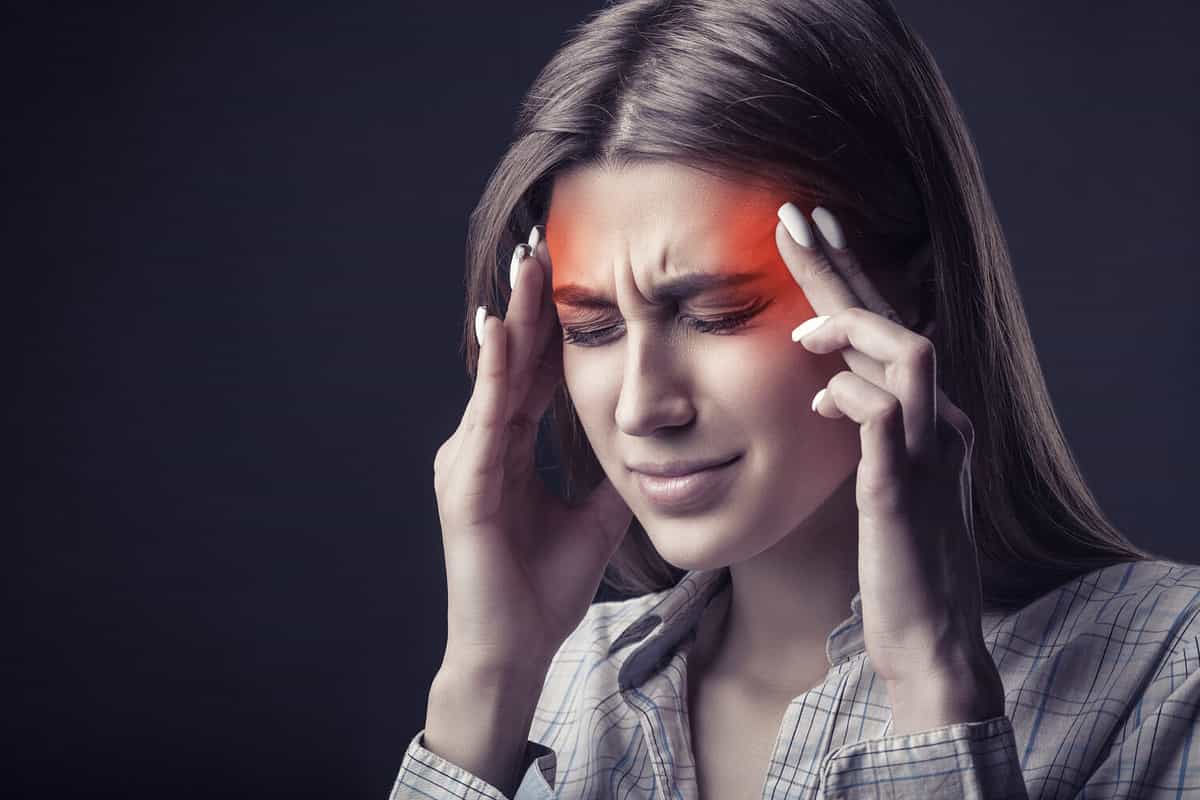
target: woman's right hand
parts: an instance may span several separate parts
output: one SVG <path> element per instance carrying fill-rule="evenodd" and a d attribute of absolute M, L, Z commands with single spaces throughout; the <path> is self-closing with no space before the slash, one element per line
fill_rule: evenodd
<path fill-rule="evenodd" d="M 434 456 L 434 480 L 446 562 L 449 601 L 446 661 L 475 668 L 545 672 L 553 655 L 582 620 L 597 591 L 606 566 L 627 530 L 633 514 L 606 476 L 581 505 L 569 507 L 535 474 L 535 445 L 538 423 L 562 380 L 562 335 L 552 298 L 550 257 L 539 225 L 534 227 L 529 244 L 518 244 L 513 260 L 521 259 L 506 318 L 477 315 L 476 333 L 482 337 L 475 384 L 459 426 Z"/>

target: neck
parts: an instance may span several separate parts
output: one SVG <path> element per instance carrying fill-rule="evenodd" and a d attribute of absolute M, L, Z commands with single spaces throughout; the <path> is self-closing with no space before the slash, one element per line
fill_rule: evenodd
<path fill-rule="evenodd" d="M 793 696 L 813 687 L 829 670 L 825 646 L 831 630 L 851 615 L 850 601 L 858 590 L 856 476 L 853 472 L 799 527 L 763 552 L 730 566 L 731 586 L 713 601 L 714 607 L 703 616 L 692 656 L 706 674 L 744 681 L 762 690 Z"/>

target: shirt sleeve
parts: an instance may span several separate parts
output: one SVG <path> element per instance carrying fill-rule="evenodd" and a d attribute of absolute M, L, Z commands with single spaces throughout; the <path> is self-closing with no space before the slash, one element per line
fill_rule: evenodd
<path fill-rule="evenodd" d="M 1188 796 L 1200 791 L 1200 738 L 1197 734 L 1198 706 L 1200 702 L 1200 640 L 1194 646 L 1191 641 L 1169 661 L 1129 713 L 1128 719 L 1105 757 L 1087 780 L 1079 796 L 1095 800 L 1136 797 L 1158 800 Z"/>
<path fill-rule="evenodd" d="M 987 800 L 1027 800 L 1028 796 L 1021 770 L 1011 720 L 1005 715 L 980 721 L 957 723 L 925 731 L 848 743 L 834 750 L 826 757 L 821 776 L 821 798 L 909 798 Z"/>
<path fill-rule="evenodd" d="M 400 771 L 388 800 L 509 800 L 552 800 L 556 763 L 555 750 L 528 739 L 522 764 L 523 777 L 515 794 L 510 799 L 493 785 L 427 749 L 423 744 L 423 728 L 411 740 L 401 764 Z"/>

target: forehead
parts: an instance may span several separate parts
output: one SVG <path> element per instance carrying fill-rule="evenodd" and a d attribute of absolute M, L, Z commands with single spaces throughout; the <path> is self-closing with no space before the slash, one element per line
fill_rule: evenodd
<path fill-rule="evenodd" d="M 645 162 L 614 170 L 591 165 L 575 168 L 556 176 L 546 223 L 546 238 L 553 265 L 553 284 L 557 303 L 579 295 L 580 287 L 592 294 L 614 299 L 615 270 L 632 270 L 635 282 L 647 297 L 656 297 L 655 286 L 683 276 L 757 273 L 765 278 L 787 272 L 775 246 L 776 209 L 788 198 L 783 191 L 749 179 L 740 180 L 669 162 Z M 692 283 L 693 290 L 705 284 Z"/>

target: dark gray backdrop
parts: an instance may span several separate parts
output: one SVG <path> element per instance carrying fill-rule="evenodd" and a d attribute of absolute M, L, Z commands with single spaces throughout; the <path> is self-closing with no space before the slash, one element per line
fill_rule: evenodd
<path fill-rule="evenodd" d="M 444 644 L 445 591 L 431 467 L 433 452 L 455 427 L 470 389 L 457 348 L 466 218 L 509 135 L 519 96 L 571 26 L 599 5 L 595 3 L 272 3 L 98 6 L 30 3 L 6 11 L 3 263 L 16 371 L 6 415 L 16 446 L 5 584 L 12 634 L 5 652 L 6 795 L 61 797 L 70 789 L 101 796 L 385 797 L 409 739 L 423 724 L 426 691 Z M 1072 447 L 1103 506 L 1134 539 L 1171 558 L 1200 560 L 1194 522 L 1197 427 L 1197 107 L 1196 12 L 1189 3 L 941 3 L 907 0 L 899 8 L 931 45 L 971 125 L 1011 248 L 1048 383 Z"/>

